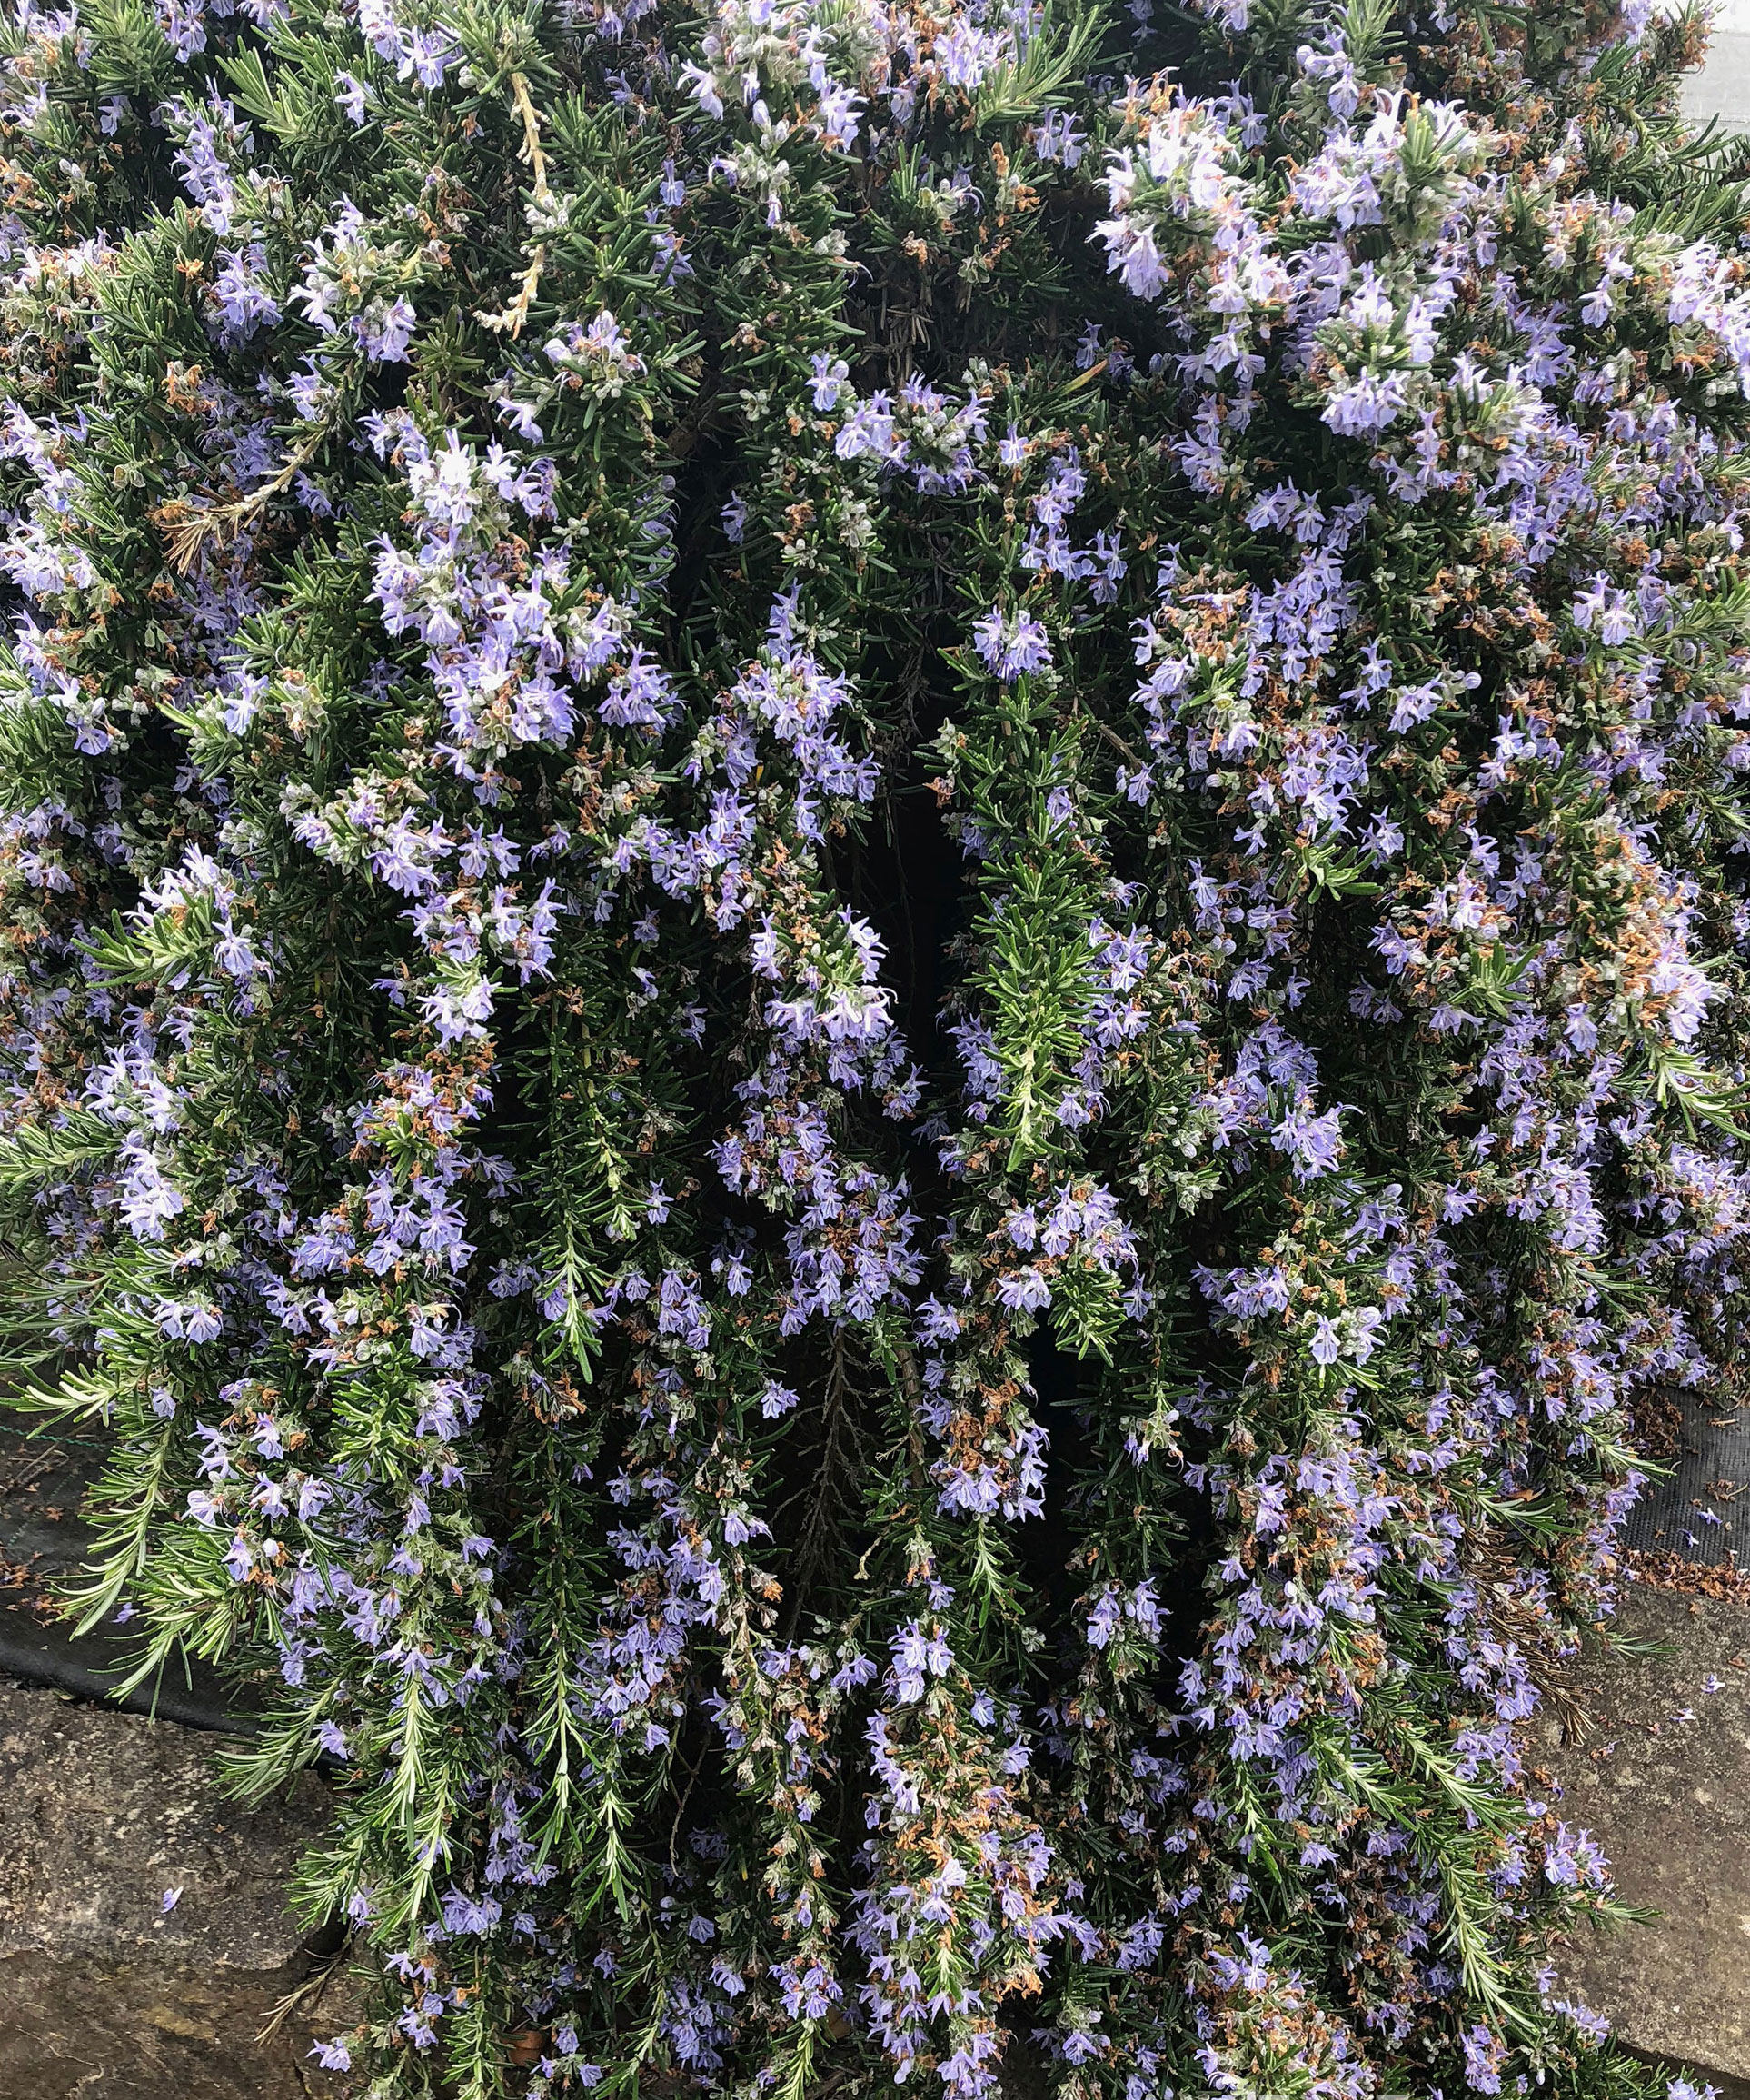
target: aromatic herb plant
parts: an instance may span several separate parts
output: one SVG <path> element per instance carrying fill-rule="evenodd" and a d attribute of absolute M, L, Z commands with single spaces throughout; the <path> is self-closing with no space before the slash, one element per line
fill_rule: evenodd
<path fill-rule="evenodd" d="M 1526 1771 L 1535 1670 L 1611 1610 L 1639 1397 L 1730 1370 L 1745 1229 L 1746 462 L 1748 163 L 1675 114 L 1700 18 L 1576 0 L 12 0 L 4 37 L 4 564 L 14 606 L 0 658 L 0 1142 L 10 1344 L 24 1403 L 110 1442 L 83 1623 L 124 1619 L 144 1677 L 183 1650 L 223 1663 L 260 1716 L 234 1776 L 262 1790 L 324 1758 L 339 1809 L 298 1890 L 381 1977 L 371 2017 L 320 2051 L 370 2095 L 1045 2093 L 1069 2099 L 1658 2091 L 1544 1966 L 1549 1936 L 1617 1909 L 1599 1849 Z"/>

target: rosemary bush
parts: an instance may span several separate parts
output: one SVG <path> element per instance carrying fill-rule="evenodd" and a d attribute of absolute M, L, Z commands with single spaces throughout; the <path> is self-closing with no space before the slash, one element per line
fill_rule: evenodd
<path fill-rule="evenodd" d="M 1746 1006 L 1745 161 L 1675 116 L 1699 18 L 1570 0 L 11 0 L 5 33 L 4 556 L 13 607 L 0 659 L 0 1154 L 14 1373 L 25 1404 L 108 1438 L 84 1623 L 126 1619 L 144 1677 L 184 1650 L 234 1671 L 263 1712 L 235 1776 L 263 1789 L 326 1755 L 341 1812 L 298 1889 L 312 1917 L 343 1912 L 383 1981 L 374 2018 L 321 2051 L 371 2095 L 994 2093 L 999 2080 L 1069 2099 L 1661 2091 L 1543 1966 L 1550 1932 L 1614 1910 L 1606 1863 L 1525 1768 L 1534 1668 L 1610 1611 L 1638 1396 L 1730 1365 L 1750 1183 L 1740 1119 Z"/>

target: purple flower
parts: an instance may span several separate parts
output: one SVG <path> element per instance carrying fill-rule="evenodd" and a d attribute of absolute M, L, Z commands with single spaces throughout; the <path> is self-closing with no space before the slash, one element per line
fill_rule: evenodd
<path fill-rule="evenodd" d="M 995 608 L 973 625 L 973 638 L 978 652 L 990 671 L 1009 683 L 1024 675 L 1048 669 L 1052 662 L 1049 642 L 1044 627 L 1029 612 L 1007 615 Z"/>

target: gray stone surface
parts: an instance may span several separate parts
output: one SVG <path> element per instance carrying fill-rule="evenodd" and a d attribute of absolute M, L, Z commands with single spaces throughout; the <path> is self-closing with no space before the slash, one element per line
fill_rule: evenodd
<path fill-rule="evenodd" d="M 1734 130 L 1750 129 L 1750 35 L 1726 33 L 1716 35 L 1704 68 L 1685 89 L 1683 105 L 1690 114 L 1704 117 L 1714 116 Z"/>
<path fill-rule="evenodd" d="M 1724 0 L 1716 12 L 1709 47 L 1704 65 L 1685 81 L 1682 99 L 1686 114 L 1698 118 L 1715 117 L 1734 130 L 1750 129 L 1750 0 Z"/>
<path fill-rule="evenodd" d="M 245 1811 L 219 1792 L 210 1737 L 66 1700 L 45 1689 L 0 1686 L 0 2100 L 292 2100 L 334 2091 L 307 2057 L 312 2039 L 349 2025 L 353 2016 L 343 1971 L 325 1978 L 283 1899 L 292 1864 L 326 1821 L 325 1788 L 308 1776 L 283 1799 Z M 255 2036 L 289 1993 L 303 1995 L 265 2043 Z M 167 1913 L 163 1897 L 173 1887 L 183 1893 Z"/>
<path fill-rule="evenodd" d="M 1705 2073 L 1735 2100 L 1750 2100 L 1750 1607 L 1739 1601 L 1642 1585 L 1630 1589 L 1616 1627 L 1635 1652 L 1592 1650 L 1555 1676 L 1532 1747 L 1562 1820 L 1592 1830 L 1610 1858 L 1620 1898 L 1663 1914 L 1655 1924 L 1603 1935 L 1587 1930 L 1568 1943 L 1559 1966 L 1568 1988 L 1607 2016 L 1619 2038 L 1640 2054 L 1665 2056 Z"/>

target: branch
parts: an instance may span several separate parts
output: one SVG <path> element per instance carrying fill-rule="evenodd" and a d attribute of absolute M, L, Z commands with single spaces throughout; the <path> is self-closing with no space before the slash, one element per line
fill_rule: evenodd
<path fill-rule="evenodd" d="M 532 217 L 534 211 L 548 212 L 555 202 L 547 178 L 545 156 L 542 146 L 538 117 L 532 103 L 525 75 L 519 72 L 511 75 L 515 105 L 523 124 L 524 143 L 520 156 L 530 164 L 533 177 Z M 519 337 L 529 313 L 547 256 L 546 244 L 536 244 L 520 283 L 516 298 L 507 309 L 494 315 L 476 311 L 475 319 L 495 333 L 508 332 L 513 340 Z"/>
<path fill-rule="evenodd" d="M 171 528 L 169 536 L 170 560 L 178 573 L 188 574 L 205 542 L 214 539 L 228 542 L 278 494 L 282 493 L 314 456 L 326 432 L 320 430 L 292 453 L 275 476 L 242 499 L 195 513 Z"/>

